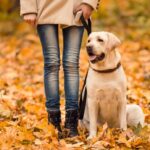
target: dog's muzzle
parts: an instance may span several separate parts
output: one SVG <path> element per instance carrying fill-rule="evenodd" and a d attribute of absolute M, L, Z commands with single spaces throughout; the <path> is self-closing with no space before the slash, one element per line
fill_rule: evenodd
<path fill-rule="evenodd" d="M 95 63 L 99 61 L 102 61 L 105 57 L 105 53 L 102 52 L 100 55 L 95 55 L 93 51 L 93 47 L 91 46 L 87 46 L 87 52 L 89 56 L 89 59 L 91 63 Z"/>

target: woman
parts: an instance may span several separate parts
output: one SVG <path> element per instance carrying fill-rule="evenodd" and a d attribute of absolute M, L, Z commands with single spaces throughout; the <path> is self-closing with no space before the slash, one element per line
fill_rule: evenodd
<path fill-rule="evenodd" d="M 48 122 L 53 124 L 58 130 L 61 134 L 61 129 L 60 122 L 61 124 L 60 110 L 60 106 L 59 99 L 60 101 L 59 90 L 59 76 L 60 58 L 60 54 L 58 38 L 58 25 L 61 25 L 63 33 L 64 42 L 63 53 L 63 58 L 64 80 L 64 84 L 66 104 L 66 113 L 65 128 L 69 129 L 69 137 L 73 137 L 78 135 L 77 127 L 78 123 L 78 104 L 79 82 L 79 56 L 81 43 L 84 29 L 79 22 L 77 24 L 74 20 L 75 16 L 73 15 L 77 12 L 81 10 L 85 19 L 88 19 L 91 15 L 92 11 L 97 8 L 99 4 L 98 5 L 99 0 L 20 0 L 21 8 L 21 14 L 26 22 L 34 26 L 37 24 L 37 29 L 41 42 L 43 50 L 44 64 L 44 83 L 46 99 L 46 107 L 48 114 Z"/>

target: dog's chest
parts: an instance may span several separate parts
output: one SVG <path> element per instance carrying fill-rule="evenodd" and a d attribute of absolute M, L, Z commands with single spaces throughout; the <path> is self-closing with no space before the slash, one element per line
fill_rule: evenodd
<path fill-rule="evenodd" d="M 123 78 L 122 80 L 116 73 L 104 74 L 99 74 L 94 72 L 90 70 L 87 78 L 87 85 L 88 95 L 91 96 L 98 97 L 102 95 L 104 94 L 102 93 L 106 93 L 110 95 L 111 95 L 115 92 L 119 90 L 120 92 L 121 90 L 125 85 L 124 84 Z"/>

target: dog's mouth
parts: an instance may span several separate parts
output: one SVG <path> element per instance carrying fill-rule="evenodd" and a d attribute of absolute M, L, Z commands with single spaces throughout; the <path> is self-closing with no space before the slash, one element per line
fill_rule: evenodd
<path fill-rule="evenodd" d="M 97 63 L 95 62 L 102 61 L 105 57 L 105 53 L 101 53 L 100 55 L 96 55 L 91 52 L 88 52 L 89 58 L 89 60 L 93 63 Z"/>

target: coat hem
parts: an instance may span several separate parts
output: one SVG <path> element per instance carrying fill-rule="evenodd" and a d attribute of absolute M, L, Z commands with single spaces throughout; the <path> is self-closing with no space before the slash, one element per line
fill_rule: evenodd
<path fill-rule="evenodd" d="M 71 26 L 84 26 L 80 23 L 76 24 L 77 23 L 73 23 L 71 24 L 70 22 L 70 24 L 66 22 L 62 22 L 56 21 L 52 20 L 54 21 L 48 20 L 50 21 L 45 21 L 41 20 L 43 21 L 39 21 L 38 20 L 37 25 L 48 24 L 57 24 L 61 25 L 62 28 L 65 28 Z"/>

